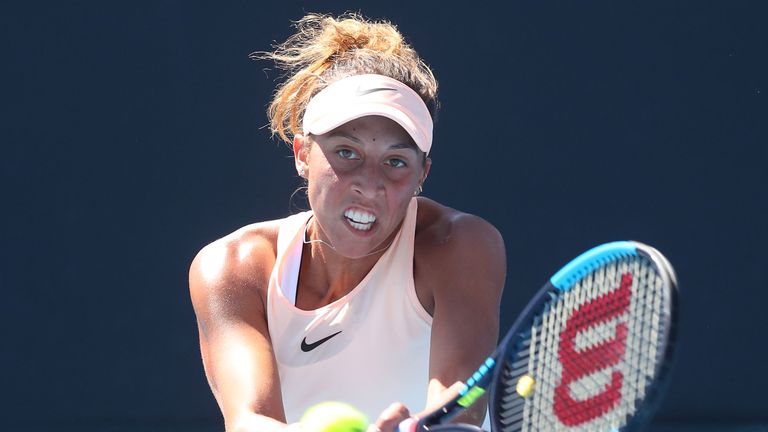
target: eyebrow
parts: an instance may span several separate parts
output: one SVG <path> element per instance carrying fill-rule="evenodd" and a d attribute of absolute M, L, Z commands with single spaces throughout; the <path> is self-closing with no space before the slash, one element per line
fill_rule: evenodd
<path fill-rule="evenodd" d="M 406 143 L 400 143 L 390 146 L 390 149 L 410 149 L 414 151 L 417 155 L 421 153 L 420 148 L 419 150 L 417 146 L 414 142 L 410 141 Z"/>
<path fill-rule="evenodd" d="M 403 142 L 391 145 L 389 148 L 390 150 L 405 149 L 410 149 L 416 152 L 417 155 L 420 154 L 420 150 L 412 139 L 407 142 Z M 342 137 L 351 140 L 361 145 L 365 144 L 361 140 L 356 137 L 344 132 L 340 131 L 335 131 L 331 133 L 330 132 L 329 137 Z"/>

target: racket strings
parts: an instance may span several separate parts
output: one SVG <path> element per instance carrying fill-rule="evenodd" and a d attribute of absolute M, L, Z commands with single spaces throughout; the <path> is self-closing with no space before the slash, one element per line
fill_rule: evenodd
<path fill-rule="evenodd" d="M 514 355 L 507 356 L 501 372 L 502 395 L 500 401 L 499 417 L 503 432 L 525 430 L 552 430 L 585 431 L 599 428 L 619 428 L 626 424 L 627 417 L 637 410 L 638 401 L 642 401 L 660 360 L 659 355 L 663 332 L 664 283 L 649 260 L 632 256 L 599 268 L 584 277 L 569 291 L 555 295 L 534 319 L 531 331 L 519 340 Z M 524 398 L 515 390 L 518 379 L 525 374 L 531 376 L 536 384 L 533 393 Z"/>

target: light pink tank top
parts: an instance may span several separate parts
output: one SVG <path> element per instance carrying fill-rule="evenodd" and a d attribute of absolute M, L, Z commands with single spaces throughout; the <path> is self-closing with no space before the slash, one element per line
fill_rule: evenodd
<path fill-rule="evenodd" d="M 328 305 L 312 311 L 299 310 L 294 305 L 304 230 L 312 212 L 306 212 L 290 216 L 283 221 L 278 236 L 277 260 L 270 279 L 267 300 L 267 319 L 279 373 L 287 422 L 297 422 L 307 408 L 322 401 L 342 401 L 352 404 L 374 421 L 389 404 L 396 401 L 404 402 L 413 412 L 421 411 L 426 403 L 431 326 L 432 318 L 423 308 L 416 295 L 413 274 L 413 258 L 417 203 L 415 197 L 410 204 L 400 230 L 391 245 L 361 282 L 347 295 Z"/>

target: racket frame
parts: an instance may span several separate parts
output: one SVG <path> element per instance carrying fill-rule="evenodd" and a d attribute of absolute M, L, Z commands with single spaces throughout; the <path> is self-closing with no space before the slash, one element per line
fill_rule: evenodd
<path fill-rule="evenodd" d="M 492 430 L 502 430 L 498 418 L 495 414 L 502 392 L 498 388 L 503 368 L 497 366 L 512 353 L 516 352 L 517 345 L 529 334 L 533 321 L 545 304 L 561 291 L 570 289 L 575 283 L 602 264 L 629 256 L 642 255 L 651 261 L 662 278 L 669 296 L 670 312 L 667 316 L 663 327 L 666 333 L 662 356 L 655 364 L 654 382 L 644 400 L 642 409 L 634 415 L 622 430 L 634 430 L 646 424 L 659 404 L 668 382 L 667 378 L 671 367 L 676 336 L 677 320 L 677 281 L 673 268 L 662 254 L 650 246 L 634 241 L 618 241 L 600 245 L 585 252 L 571 261 L 553 276 L 535 295 L 520 314 L 495 350 L 467 380 L 458 395 L 433 412 L 415 420 L 410 419 L 400 424 L 398 430 L 402 432 L 427 431 L 447 422 L 474 403 L 485 394 L 489 393 L 489 400 Z"/>
<path fill-rule="evenodd" d="M 676 341 L 678 308 L 677 280 L 676 275 L 670 263 L 660 252 L 648 245 L 634 241 L 617 241 L 596 246 L 580 255 L 568 263 L 543 286 L 520 314 L 499 346 L 501 353 L 494 352 L 497 357 L 498 364 L 494 369 L 489 400 L 492 430 L 497 432 L 503 429 L 499 422 L 498 407 L 505 392 L 500 383 L 504 368 L 499 366 L 510 356 L 519 351 L 520 344 L 529 337 L 534 321 L 548 301 L 561 292 L 569 290 L 585 276 L 604 264 L 632 256 L 642 256 L 650 261 L 663 281 L 664 294 L 669 296 L 669 313 L 662 324 L 665 334 L 660 340 L 666 341 L 654 368 L 653 382 L 643 400 L 643 407 L 630 418 L 621 431 L 643 430 L 657 408 L 668 385 L 668 375 L 673 362 L 674 345 Z"/>

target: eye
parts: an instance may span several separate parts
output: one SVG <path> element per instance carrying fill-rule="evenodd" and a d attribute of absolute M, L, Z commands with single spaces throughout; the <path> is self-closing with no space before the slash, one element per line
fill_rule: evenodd
<path fill-rule="evenodd" d="M 390 166 L 395 168 L 399 168 L 406 167 L 407 163 L 403 160 L 398 158 L 390 158 L 392 159 L 388 159 L 386 163 Z"/>
<path fill-rule="evenodd" d="M 358 157 L 357 153 L 350 149 L 346 148 L 344 148 L 337 150 L 337 154 L 343 159 L 357 159 Z"/>

